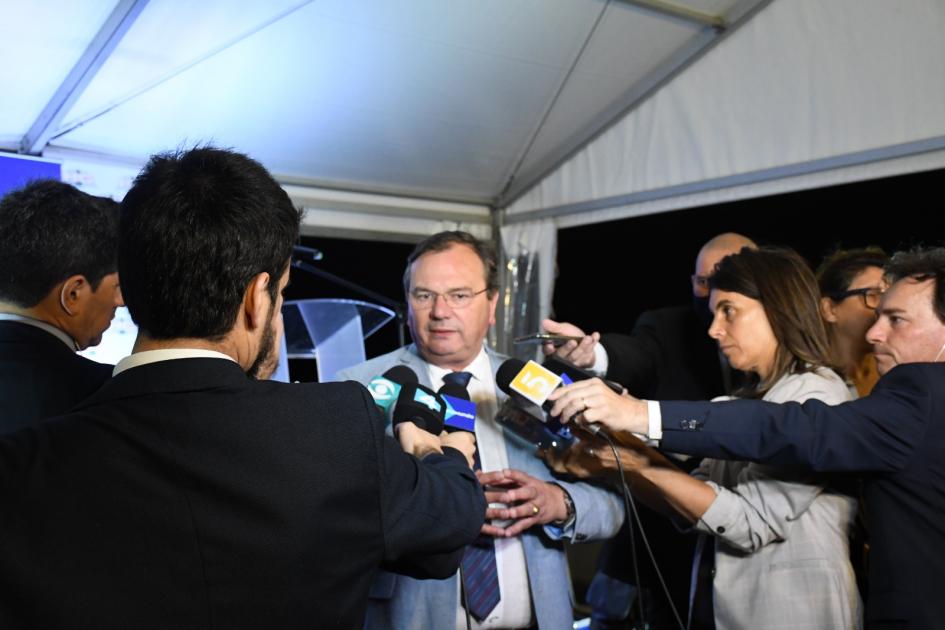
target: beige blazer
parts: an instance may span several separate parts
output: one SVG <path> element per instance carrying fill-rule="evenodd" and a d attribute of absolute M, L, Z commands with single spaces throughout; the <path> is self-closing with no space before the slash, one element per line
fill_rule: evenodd
<path fill-rule="evenodd" d="M 696 525 L 697 530 L 715 537 L 716 560 L 713 586 L 716 627 L 720 630 L 751 629 L 756 630 L 787 629 L 793 630 L 858 629 L 862 627 L 862 607 L 849 557 L 848 538 L 856 512 L 856 498 L 829 487 L 827 477 L 746 462 L 706 459 L 692 474 L 712 486 L 719 495 Z M 816 399 L 835 405 L 851 399 L 844 381 L 830 369 L 819 369 L 815 372 L 788 375 L 777 382 L 764 396 L 764 400 L 778 403 Z"/>

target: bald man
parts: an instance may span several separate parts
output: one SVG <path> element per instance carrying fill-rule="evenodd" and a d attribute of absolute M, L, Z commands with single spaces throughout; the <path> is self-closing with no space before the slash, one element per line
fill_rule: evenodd
<path fill-rule="evenodd" d="M 731 391 L 733 375 L 707 331 L 712 319 L 708 304 L 709 294 L 708 280 L 720 260 L 747 247 L 757 247 L 751 239 L 736 233 L 724 233 L 711 238 L 698 252 L 691 281 L 692 304 L 646 311 L 639 316 L 631 333 L 588 334 L 573 324 L 545 320 L 542 327 L 550 333 L 584 337 L 580 342 L 572 341 L 558 348 L 547 345 L 544 350 L 620 383 L 631 393 L 645 399 L 688 400 L 707 400 Z M 601 553 L 599 567 L 588 594 L 588 599 L 594 608 L 593 629 L 602 630 L 613 627 L 627 616 L 633 595 L 630 541 L 625 528 L 620 535 L 608 542 Z M 687 618 L 693 539 L 666 528 L 663 518 L 638 505 L 642 520 L 678 612 L 683 620 Z M 640 562 L 641 582 L 649 594 L 647 620 L 654 627 L 673 627 L 675 623 L 669 604 L 662 593 L 650 562 L 643 553 Z"/>
<path fill-rule="evenodd" d="M 712 319 L 708 306 L 708 279 L 721 259 L 746 247 L 757 247 L 751 239 L 736 233 L 724 233 L 711 238 L 699 251 L 691 278 L 693 306 L 679 306 L 647 311 L 641 314 L 630 334 L 609 333 L 602 335 L 596 332 L 589 335 L 573 324 L 545 319 L 542 327 L 549 333 L 584 337 L 580 342 L 571 341 L 557 349 L 547 344 L 545 354 L 555 354 L 581 367 L 588 368 L 625 386 L 632 393 L 647 392 L 647 396 L 664 399 L 707 400 L 728 390 L 723 380 L 716 343 L 705 334 Z"/>

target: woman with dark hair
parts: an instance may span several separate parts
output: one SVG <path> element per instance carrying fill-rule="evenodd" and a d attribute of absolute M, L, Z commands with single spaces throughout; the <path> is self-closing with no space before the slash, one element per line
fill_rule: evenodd
<path fill-rule="evenodd" d="M 636 459 L 629 481 L 635 495 L 655 508 L 685 523 L 704 536 L 697 545 L 689 628 L 809 628 L 861 628 L 861 605 L 848 553 L 848 535 L 856 510 L 856 498 L 830 488 L 823 477 L 750 463 L 706 459 L 690 476 L 675 468 L 655 450 L 645 449 L 648 462 L 641 466 L 637 450 L 620 448 L 622 458 Z M 843 381 L 831 368 L 829 345 L 819 310 L 819 294 L 813 274 L 803 259 L 791 250 L 764 248 L 744 251 L 721 260 L 710 280 L 710 305 L 715 316 L 709 332 L 734 368 L 750 373 L 751 380 L 737 395 L 775 402 L 804 401 L 813 397 L 834 405 L 851 398 Z M 582 412 L 590 422 L 621 415 L 629 399 L 613 393 L 597 379 L 580 382 L 556 391 L 554 412 L 568 418 Z M 591 440 L 586 441 L 604 467 L 613 469 L 615 459 Z M 560 470 L 580 474 L 586 470 L 566 458 L 552 463 Z"/>
<path fill-rule="evenodd" d="M 866 332 L 876 319 L 875 311 L 885 287 L 883 268 L 889 256 L 880 248 L 838 250 L 825 259 L 818 270 L 817 275 L 821 295 L 820 310 L 826 325 L 834 357 L 842 373 L 855 396 L 865 396 L 871 391 L 879 377 L 871 345 L 865 339 Z"/>

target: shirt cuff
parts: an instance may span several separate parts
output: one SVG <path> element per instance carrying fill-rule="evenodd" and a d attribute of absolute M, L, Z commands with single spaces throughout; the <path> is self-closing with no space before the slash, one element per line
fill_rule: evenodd
<path fill-rule="evenodd" d="M 715 482 L 707 481 L 706 483 L 714 490 L 717 495 L 705 512 L 698 520 L 693 527 L 696 531 L 719 537 L 728 530 L 732 530 L 737 506 L 733 503 L 731 493 L 723 495 L 721 487 Z"/>
<path fill-rule="evenodd" d="M 601 377 L 605 376 L 609 367 L 609 357 L 606 350 L 600 342 L 597 342 L 594 347 L 595 361 L 590 370 Z"/>
<path fill-rule="evenodd" d="M 569 523 L 565 523 L 564 526 L 558 526 L 551 523 L 546 524 L 542 527 L 545 533 L 551 540 L 573 540 L 575 532 L 575 521 L 573 520 Z"/>
<path fill-rule="evenodd" d="M 658 442 L 662 437 L 662 421 L 659 401 L 646 400 L 647 407 L 649 426 L 648 425 L 647 437 Z"/>

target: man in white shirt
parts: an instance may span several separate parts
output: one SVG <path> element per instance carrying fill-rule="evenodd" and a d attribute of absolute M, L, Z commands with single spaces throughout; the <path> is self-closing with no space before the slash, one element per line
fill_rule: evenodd
<path fill-rule="evenodd" d="M 439 390 L 445 379 L 458 378 L 465 382 L 472 401 L 476 403 L 476 436 L 481 465 L 480 480 L 487 488 L 486 498 L 490 503 L 479 546 L 485 549 L 482 562 L 496 568 L 485 571 L 468 557 L 464 560 L 465 594 L 456 576 L 445 580 L 416 580 L 400 575 L 382 574 L 373 586 L 366 628 L 466 628 L 465 598 L 468 603 L 472 628 L 571 628 L 573 617 L 568 571 L 562 541 L 565 537 L 577 542 L 612 536 L 622 523 L 623 509 L 617 496 L 598 487 L 582 483 L 555 482 L 542 462 L 534 456 L 534 448 L 508 435 L 494 420 L 498 405 L 505 396 L 496 388 L 495 373 L 505 358 L 483 344 L 493 322 L 498 293 L 496 259 L 491 247 L 465 232 L 441 232 L 420 243 L 408 259 L 404 280 L 409 309 L 409 325 L 415 343 L 339 373 L 338 378 L 366 382 L 397 364 L 413 368 L 422 384 Z"/>

